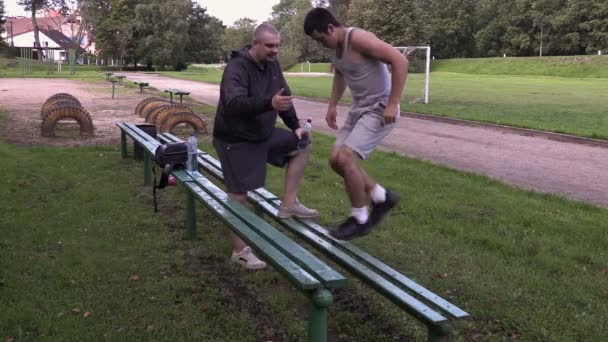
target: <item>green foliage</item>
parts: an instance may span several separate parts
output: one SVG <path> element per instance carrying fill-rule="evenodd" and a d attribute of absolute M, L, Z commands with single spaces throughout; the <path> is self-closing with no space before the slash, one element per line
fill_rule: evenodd
<path fill-rule="evenodd" d="M 542 55 L 567 55 L 596 54 L 598 50 L 608 50 L 608 3 L 603 0 L 520 0 L 505 1 L 499 0 L 434 0 L 422 1 L 376 0 L 371 7 L 369 1 L 357 0 L 323 0 L 314 2 L 318 5 L 325 6 L 344 19 L 344 12 L 348 12 L 346 24 L 358 26 L 371 31 L 381 38 L 395 45 L 417 45 L 430 44 L 434 55 L 440 58 L 490 56 L 530 56 L 539 55 L 542 49 Z"/>
<path fill-rule="evenodd" d="M 368 1 L 364 0 L 352 0 L 348 12 L 348 24 L 366 29 L 372 32 L 382 39 L 395 46 L 419 45 L 423 45 L 429 41 L 428 32 L 423 24 L 423 18 L 421 14 L 421 8 L 415 4 L 418 2 L 414 0 L 378 0 L 374 2 L 374 6 L 370 6 Z"/>
<path fill-rule="evenodd" d="M 0 0 L 0 35 L 4 33 L 5 32 L 4 27 L 4 25 L 6 21 L 4 15 L 5 17 L 5 13 L 4 0 Z M 0 40 L 0 48 L 5 44 L 4 40 Z"/>
<path fill-rule="evenodd" d="M 229 56 L 230 52 L 235 50 L 239 50 L 243 47 L 252 43 L 255 29 L 258 25 L 255 20 L 248 18 L 242 18 L 238 20 L 231 26 L 226 29 L 222 38 L 222 49 L 225 56 Z"/>

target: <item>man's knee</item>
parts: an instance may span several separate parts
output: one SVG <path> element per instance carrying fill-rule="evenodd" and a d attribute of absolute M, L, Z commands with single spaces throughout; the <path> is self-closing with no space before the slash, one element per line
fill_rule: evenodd
<path fill-rule="evenodd" d="M 331 167 L 336 171 L 343 170 L 349 166 L 354 160 L 354 152 L 347 147 L 343 146 L 333 151 L 332 152 L 329 162 Z"/>

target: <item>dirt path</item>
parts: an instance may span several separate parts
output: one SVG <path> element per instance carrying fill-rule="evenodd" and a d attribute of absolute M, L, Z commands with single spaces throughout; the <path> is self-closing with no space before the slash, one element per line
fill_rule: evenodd
<path fill-rule="evenodd" d="M 147 94 L 140 94 L 134 89 L 126 90 L 122 87 L 117 87 L 117 93 L 114 100 L 111 94 L 111 83 L 107 82 L 97 84 L 61 79 L 2 79 L 0 85 L 0 108 L 7 109 L 8 113 L 0 130 L 2 140 L 24 146 L 42 145 L 61 146 L 106 145 L 120 144 L 120 132 L 115 123 L 122 121 L 129 121 L 142 124 L 145 120 L 133 115 L 135 106 L 143 99 L 151 96 Z M 93 137 L 79 137 L 77 124 L 73 121 L 60 121 L 57 126 L 56 137 L 42 137 L 40 133 L 41 124 L 40 111 L 42 105 L 49 96 L 62 92 L 66 92 L 75 96 L 92 117 L 95 129 Z"/>
<path fill-rule="evenodd" d="M 405 116 L 400 119 L 395 130 L 385 141 L 382 147 L 400 154 L 461 170 L 482 174 L 521 188 L 558 194 L 578 200 L 608 207 L 608 148 L 553 140 L 550 135 L 539 135 L 524 131 L 504 130 L 493 127 L 473 127 L 466 125 L 433 121 Z M 8 109 L 9 113 L 1 132 L 5 140 L 25 145 L 46 144 L 57 146 L 95 144 L 119 144 L 119 135 L 114 123 L 124 120 L 139 122 L 144 120 L 133 115 L 133 110 L 138 101 L 151 95 L 131 90 L 113 100 L 107 84 L 94 85 L 65 80 L 3 79 L 0 88 L 0 107 Z M 96 136 L 92 138 L 41 138 L 39 132 L 40 126 L 39 109 L 47 97 L 59 91 L 71 92 L 79 98 L 84 106 L 92 115 L 96 129 Z M 175 88 L 189 91 L 195 100 L 215 105 L 219 97 L 219 87 L 215 85 L 169 78 L 153 74 L 126 74 L 130 80 L 145 80 L 158 89 Z M 334 134 L 323 122 L 327 104 L 297 99 L 295 105 L 300 117 L 313 116 L 314 130 Z M 341 106 L 339 122 L 349 108 Z"/>

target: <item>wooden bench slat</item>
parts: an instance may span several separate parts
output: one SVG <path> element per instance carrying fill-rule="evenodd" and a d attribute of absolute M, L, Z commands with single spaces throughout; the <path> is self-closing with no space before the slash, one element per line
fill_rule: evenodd
<path fill-rule="evenodd" d="M 403 275 L 380 260 L 370 255 L 351 243 L 333 238 L 325 228 L 310 220 L 299 220 L 305 222 L 305 226 L 312 231 L 318 236 L 335 244 L 339 244 L 340 248 L 344 250 L 386 277 L 415 293 L 419 297 L 435 305 L 437 308 L 456 319 L 464 319 L 470 316 L 468 313 L 452 304 L 431 291 L 423 287 L 411 279 Z M 276 196 L 263 188 L 259 188 L 254 191 L 255 195 L 259 196 L 259 205 L 264 205 L 268 198 L 276 198 Z M 273 202 L 273 208 L 268 207 L 269 214 L 276 218 L 280 199 Z"/>
<path fill-rule="evenodd" d="M 376 272 L 346 253 L 338 246 L 331 242 L 321 238 L 302 224 L 292 219 L 282 220 L 281 224 L 306 240 L 312 245 L 329 256 L 336 262 L 357 276 L 395 304 L 409 313 L 430 324 L 436 325 L 440 325 L 448 322 L 448 319 L 435 310 L 384 278 Z M 265 212 L 272 215 L 276 216 L 278 210 L 255 194 L 251 196 L 258 199 Z"/>
<path fill-rule="evenodd" d="M 378 259 L 370 255 L 349 242 L 333 239 L 326 229 L 310 220 L 297 220 L 304 224 L 306 228 L 294 226 L 287 228 L 294 229 L 299 228 L 298 234 L 302 236 L 320 248 L 324 248 L 320 241 L 324 240 L 329 242 L 335 248 L 343 249 L 344 253 L 340 256 L 334 255 L 337 261 L 343 260 L 344 256 L 352 256 L 358 259 L 357 263 L 360 265 L 352 269 L 356 270 L 359 267 L 370 268 L 384 277 L 400 286 L 404 287 L 419 299 L 427 302 L 432 305 L 438 310 L 456 319 L 465 319 L 471 317 L 468 313 L 432 292 L 421 286 L 414 281 L 395 270 Z M 276 219 L 277 208 L 280 204 L 280 200 L 273 200 L 277 197 L 265 189 L 261 188 L 249 193 L 249 197 L 256 196 L 254 200 L 257 200 L 259 205 L 268 213 Z M 217 160 L 206 153 L 201 153 L 198 159 L 202 167 L 216 177 L 222 181 L 221 164 Z M 161 135 L 162 139 L 169 141 L 176 141 L 180 139 L 167 133 L 166 137 Z M 289 221 L 297 223 L 296 220 L 280 220 L 278 221 L 284 221 L 284 226 Z M 326 253 L 333 253 L 333 250 L 326 248 Z M 268 202 L 275 202 L 269 205 Z"/>
<path fill-rule="evenodd" d="M 206 190 L 215 200 L 224 204 L 227 210 L 248 224 L 249 227 L 283 253 L 290 256 L 294 261 L 304 268 L 310 273 L 318 277 L 326 287 L 331 288 L 342 287 L 346 285 L 346 278 L 331 268 L 307 250 L 297 244 L 264 220 L 254 214 L 248 209 L 244 208 L 241 204 L 231 198 L 223 191 L 201 174 L 190 174 L 190 177 L 201 187 Z"/>
<path fill-rule="evenodd" d="M 217 215 L 226 223 L 233 227 L 235 232 L 242 238 L 255 248 L 257 252 L 264 256 L 266 260 L 273 264 L 277 270 L 283 274 L 297 287 L 302 290 L 312 290 L 321 287 L 321 283 L 312 275 L 286 256 L 261 236 L 255 232 L 240 218 L 227 209 L 225 205 L 221 203 L 214 198 L 195 182 L 183 182 L 183 185 L 202 200 L 203 204 L 211 210 Z M 174 175 L 180 179 L 186 179 L 190 177 L 184 170 L 174 171 Z"/>

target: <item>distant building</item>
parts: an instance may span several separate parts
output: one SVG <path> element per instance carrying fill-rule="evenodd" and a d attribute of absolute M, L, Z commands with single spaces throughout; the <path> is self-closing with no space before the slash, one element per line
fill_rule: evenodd
<path fill-rule="evenodd" d="M 59 50 L 60 59 L 65 60 L 67 54 L 67 50 L 73 47 L 72 41 L 76 39 L 79 40 L 79 55 L 85 51 L 92 54 L 96 54 L 94 38 L 92 34 L 81 27 L 81 17 L 73 15 L 66 17 L 62 16 L 59 11 L 53 10 L 49 10 L 45 16 L 37 18 L 37 24 L 39 31 L 39 39 L 42 48 L 46 48 L 48 43 L 48 48 L 55 50 Z M 1 36 L 5 43 L 9 46 L 33 48 L 35 44 L 34 33 L 31 17 L 7 17 L 4 26 L 4 31 Z"/>

